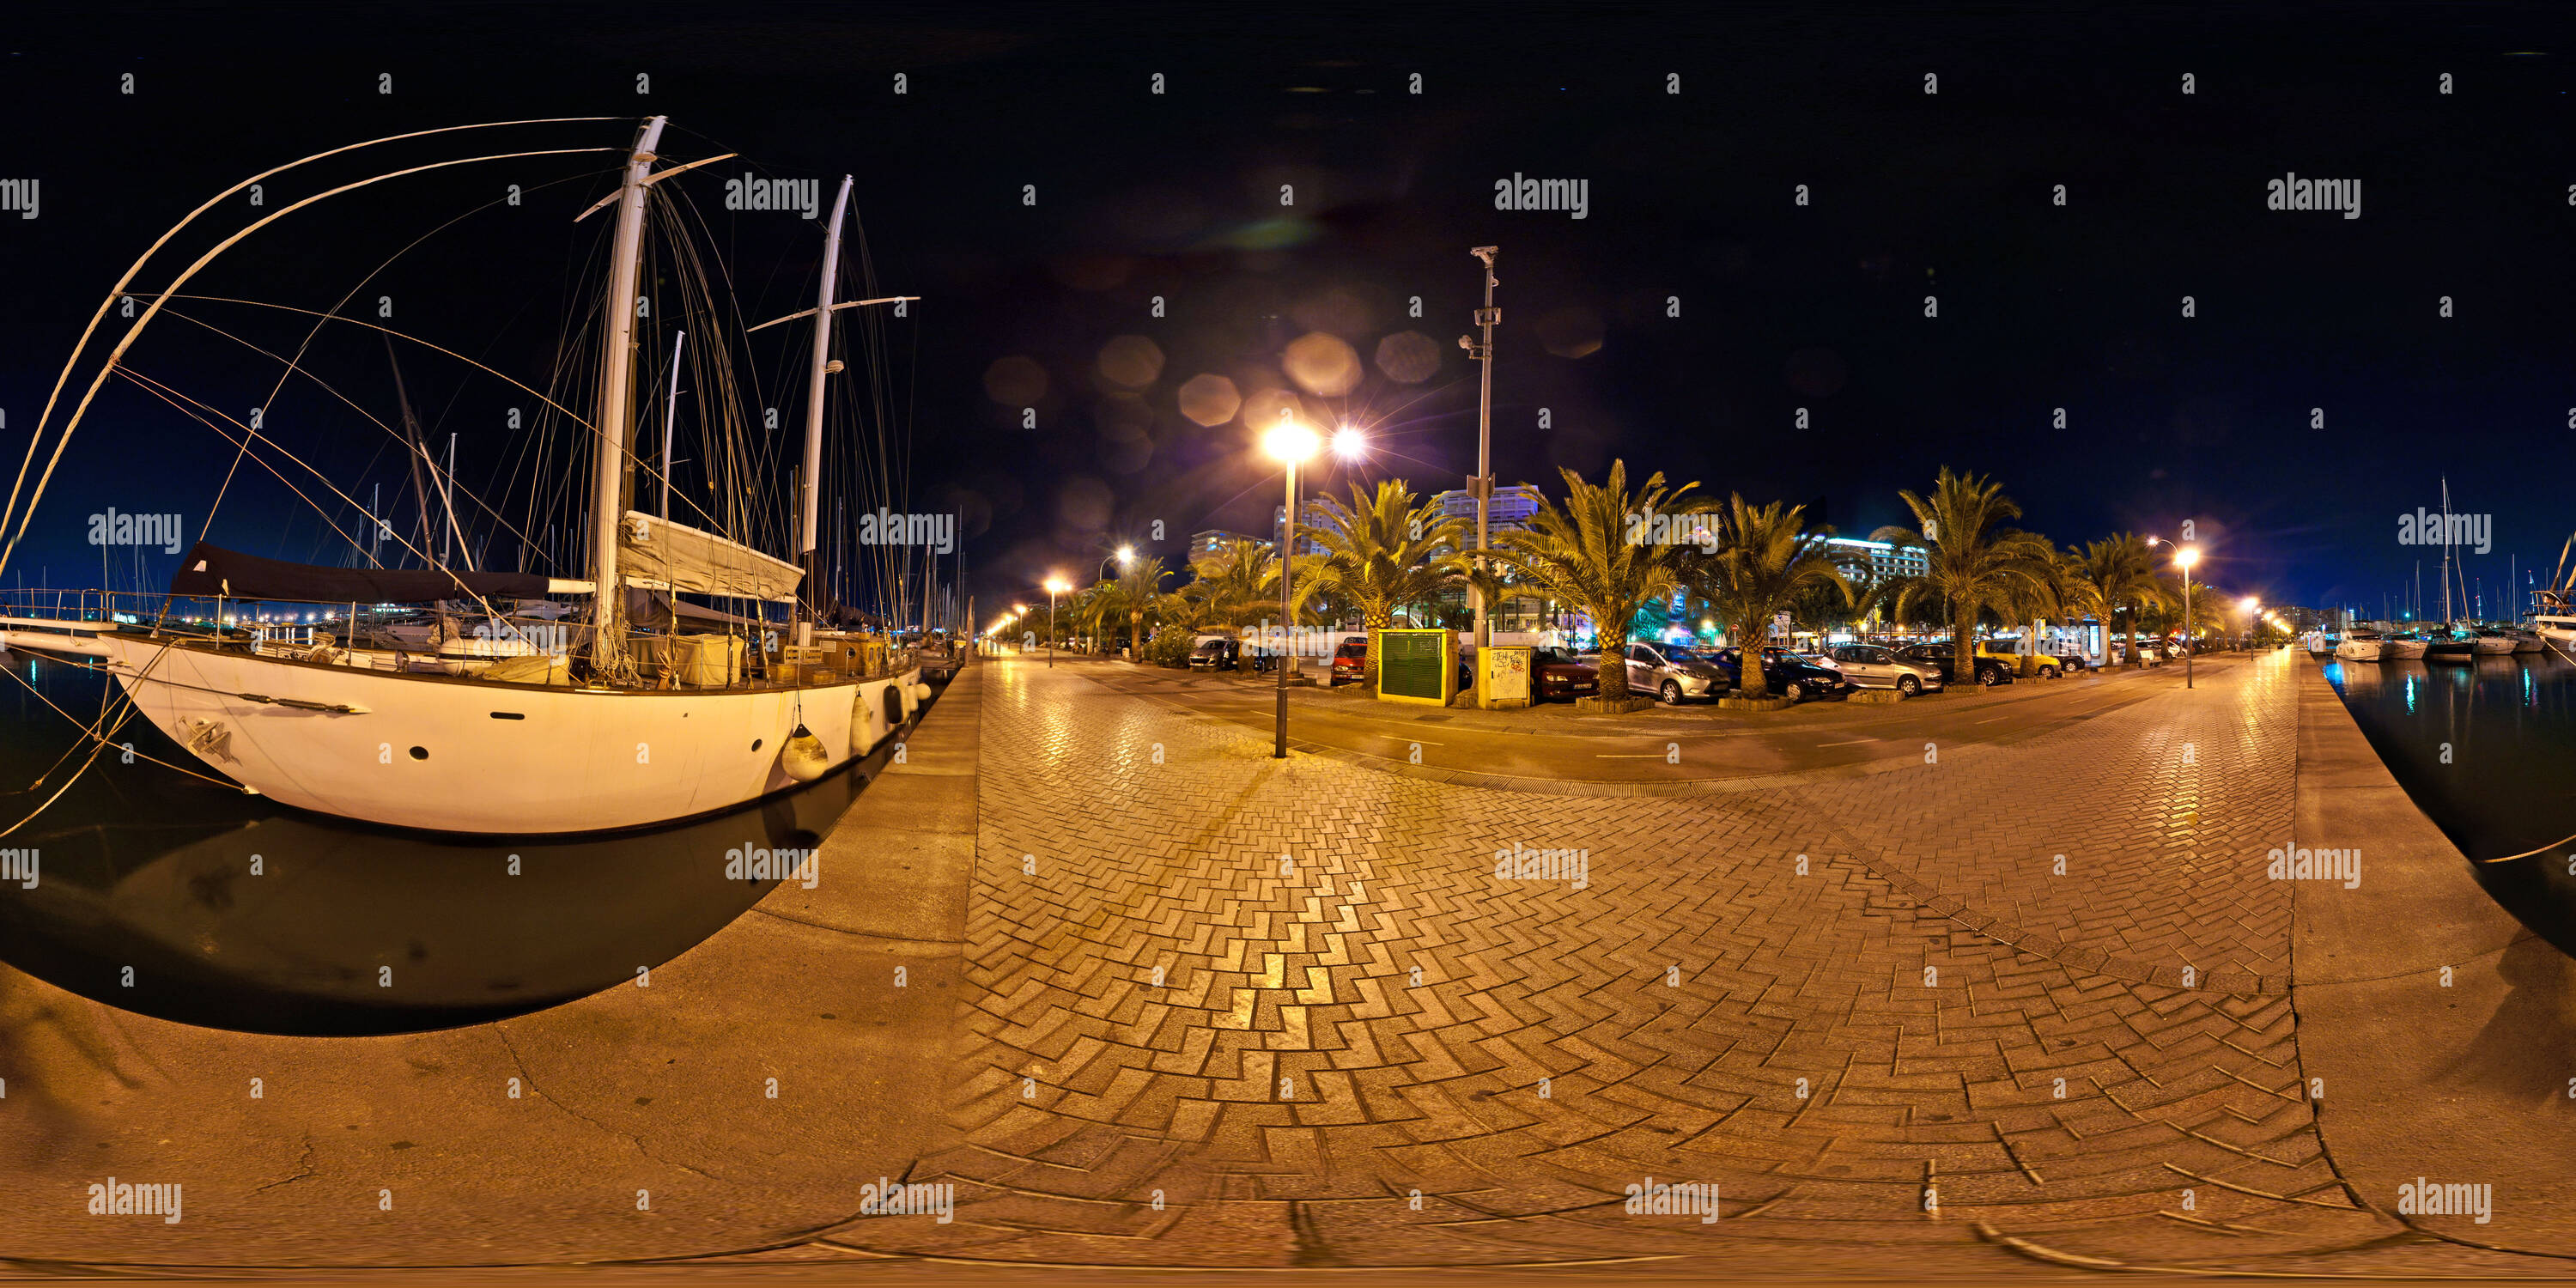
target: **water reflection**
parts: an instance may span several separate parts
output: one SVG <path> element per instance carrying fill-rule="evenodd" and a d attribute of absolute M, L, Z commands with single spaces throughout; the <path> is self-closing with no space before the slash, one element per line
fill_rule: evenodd
<path fill-rule="evenodd" d="M 2471 860 L 2523 853 L 2576 834 L 2576 666 L 2546 653 L 2478 658 L 2472 665 L 2330 661 L 2323 670 L 2368 740 L 2415 802 Z M 2556 846 L 2540 856 L 2503 863 L 2471 865 L 2477 881 L 2502 907 L 2565 952 L 2576 955 L 2576 879 L 2568 871 L 2570 846 Z"/>
<path fill-rule="evenodd" d="M 806 849 L 817 844 L 890 754 L 891 744 L 852 771 L 724 815 L 654 832 L 585 839 L 457 842 L 368 827 L 289 809 L 110 751 L 38 819 L 0 844 L 39 850 L 38 886 L 0 885 L 0 959 L 66 990 L 126 1009 L 194 1024 L 276 1033 L 385 1033 L 451 1026 L 539 1009 L 634 979 L 637 969 L 666 963 L 755 905 L 775 883 L 726 879 L 726 851 L 739 848 Z M 0 784 L 28 784 L 75 741 L 75 727 L 3 676 L 0 706 L 15 715 L 0 738 Z M 99 707 L 99 676 L 18 655 L 7 664 L 71 714 L 87 720 Z M 141 754 L 195 768 L 196 762 L 138 719 L 117 736 Z M 39 791 L 0 795 L 0 816 L 23 817 L 60 783 L 53 778 Z"/>

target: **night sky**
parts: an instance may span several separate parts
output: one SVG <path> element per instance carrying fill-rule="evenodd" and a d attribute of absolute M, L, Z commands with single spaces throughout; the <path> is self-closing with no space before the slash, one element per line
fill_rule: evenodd
<path fill-rule="evenodd" d="M 2277 603 L 2382 605 L 2426 552 L 2397 542 L 2398 516 L 2425 505 L 2493 515 L 2493 551 L 2462 556 L 2497 614 L 2509 555 L 2545 578 L 2570 530 L 2576 179 L 2564 6 L 2080 9 L 2041 7 L 1384 7 L 326 6 L 246 19 L 208 5 L 23 11 L 0 36 L 1 177 L 42 180 L 39 218 L 0 214 L 0 402 L 10 471 L 78 329 L 126 263 L 185 211 L 244 176 L 310 152 L 409 129 L 536 116 L 622 117 L 510 136 L 520 146 L 624 148 L 639 116 L 669 114 L 675 160 L 738 150 L 764 174 L 856 183 L 877 291 L 927 297 L 886 332 L 892 434 L 911 436 L 910 510 L 958 512 L 971 590 L 989 610 L 1133 540 L 1175 562 L 1195 529 L 1267 531 L 1279 484 L 1244 425 L 1264 384 L 1295 391 L 1290 342 L 1319 331 L 1349 344 L 1360 379 L 1339 396 L 1304 395 L 1308 415 L 1369 425 L 1381 450 L 1360 474 L 1453 488 L 1475 460 L 1475 372 L 1458 347 L 1481 283 L 1469 246 L 1502 247 L 1494 438 L 1497 476 L 1561 492 L 1559 466 L 1595 476 L 1613 459 L 1757 500 L 1818 498 L 1846 534 L 1906 519 L 1895 495 L 1947 465 L 1994 474 L 2057 544 L 2196 524 L 2210 584 Z M 509 163 L 510 182 L 561 184 L 516 214 L 471 218 L 386 277 L 406 327 L 542 385 L 605 222 L 568 217 L 608 189 L 606 153 Z M 94 585 L 86 517 L 104 507 L 202 518 L 232 454 L 206 430 L 112 384 L 5 577 Z M 323 308 L 405 243 L 491 198 L 501 170 L 375 193 L 227 265 L 221 291 Z M 525 509 L 531 443 L 501 428 L 498 392 L 455 367 L 405 358 L 413 401 L 438 441 L 457 431 L 464 479 Z M 808 304 L 820 237 L 798 217 L 714 210 L 747 319 Z M 156 323 L 137 364 L 223 406 L 260 403 L 274 374 L 192 328 Z M 294 559 L 338 556 L 310 511 L 253 481 L 223 506 L 212 540 Z M 306 393 L 280 434 L 355 488 L 403 479 L 380 439 Z M 786 420 L 770 450 L 787 452 L 801 423 L 803 331 L 754 336 L 748 375 Z M 382 346 L 363 336 L 317 350 L 316 369 L 391 418 Z M 2265 209 L 2266 182 L 2289 174 L 2360 181 L 2361 215 Z M 1589 215 L 1494 209 L 1494 182 L 1513 175 L 1585 180 Z M 1212 427 L 1183 414 L 1181 386 L 1203 373 L 1234 380 L 1246 412 Z"/>

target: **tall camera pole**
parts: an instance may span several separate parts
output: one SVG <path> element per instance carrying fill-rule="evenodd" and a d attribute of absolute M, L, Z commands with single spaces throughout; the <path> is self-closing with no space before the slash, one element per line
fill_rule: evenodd
<path fill-rule="evenodd" d="M 1473 317 L 1482 332 L 1481 345 L 1462 335 L 1459 343 L 1482 368 L 1479 405 L 1479 449 L 1477 475 L 1468 481 L 1476 504 L 1476 569 L 1480 574 L 1486 570 L 1485 550 L 1489 541 L 1489 506 L 1492 487 L 1490 453 L 1491 387 L 1494 329 L 1501 315 L 1494 303 L 1495 276 L 1494 267 L 1499 251 L 1494 245 L 1472 248 L 1471 254 L 1484 264 L 1484 301 Z M 1490 644 L 1489 608 L 1481 587 L 1471 582 L 1469 591 L 1473 615 L 1473 636 L 1479 653 Z"/>

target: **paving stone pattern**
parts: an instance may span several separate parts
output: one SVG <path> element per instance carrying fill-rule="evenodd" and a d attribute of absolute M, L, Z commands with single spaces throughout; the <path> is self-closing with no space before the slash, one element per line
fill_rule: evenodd
<path fill-rule="evenodd" d="M 1752 793 L 1612 799 L 1508 792 L 1387 774 L 1328 757 L 1270 758 L 1267 737 L 1106 690 L 1074 671 L 998 662 L 985 675 L 978 863 L 969 918 L 969 1003 L 946 1108 L 967 1143 L 921 1162 L 910 1179 L 957 1185 L 957 1219 L 871 1218 L 834 1234 L 849 1249 L 1024 1264 L 1314 1267 L 1577 1264 L 1655 1272 L 2065 1273 L 2048 1255 L 2134 1265 L 2360 1273 L 2541 1273 L 2556 1267 L 2424 1238 L 2354 1202 L 2324 1155 L 2294 1046 L 2287 886 L 2264 879 L 2263 854 L 2290 831 L 2297 713 L 2288 654 L 2276 654 L 2031 741 L 1936 749 L 1921 767 Z M 1716 1184 L 1722 1218 L 1627 1213 L 1628 1185 Z M 1496 851 L 1584 851 L 1587 881 L 1497 878 Z"/>

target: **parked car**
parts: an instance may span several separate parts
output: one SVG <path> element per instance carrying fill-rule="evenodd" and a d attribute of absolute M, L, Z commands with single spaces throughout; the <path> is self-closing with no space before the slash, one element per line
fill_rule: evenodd
<path fill-rule="evenodd" d="M 1766 646 L 1760 655 L 1766 687 L 1773 693 L 1796 702 L 1830 695 L 1846 688 L 1849 682 L 1839 670 L 1822 665 L 1820 661 L 1773 646 Z M 1712 657 L 1728 676 L 1728 689 L 1741 689 L 1741 649 L 1727 648 L 1713 653 Z"/>
<path fill-rule="evenodd" d="M 1937 664 L 1900 658 L 1893 649 L 1879 645 L 1855 643 L 1835 646 L 1827 656 L 1847 682 L 1854 688 L 1892 688 L 1909 696 L 1928 690 L 1938 690 L 1944 687 L 1943 671 Z"/>
<path fill-rule="evenodd" d="M 1941 668 L 1945 684 L 1958 684 L 1970 680 L 1983 687 L 2012 683 L 2017 669 L 2017 659 L 2009 662 L 1982 654 L 1973 657 L 1973 677 L 1962 677 L 1957 671 L 1955 645 L 1945 642 L 1903 646 L 1895 651 L 1902 660 L 1927 662 Z"/>
<path fill-rule="evenodd" d="M 1188 669 L 1212 671 L 1239 669 L 1242 661 L 1240 642 L 1230 638 L 1215 637 L 1199 641 L 1192 650 L 1187 661 Z"/>
<path fill-rule="evenodd" d="M 2008 648 L 2000 648 L 1991 642 L 1979 646 L 1978 657 L 1982 659 L 1991 657 L 2017 675 L 2020 671 L 2023 655 Z M 2057 679 L 2065 672 L 2064 663 L 2057 656 L 2037 653 L 2034 657 L 2036 674 L 2043 679 Z"/>
<path fill-rule="evenodd" d="M 1713 657 L 1689 645 L 1652 643 L 1637 641 L 1627 645 L 1627 683 L 1632 692 L 1652 693 L 1668 705 L 1678 705 L 1689 698 L 1712 697 L 1733 687 L 1732 673 L 1717 665 Z"/>
<path fill-rule="evenodd" d="M 1356 681 L 1365 679 L 1369 642 L 1367 635 L 1347 637 L 1337 648 L 1331 660 L 1329 683 L 1337 685 L 1347 680 Z"/>
<path fill-rule="evenodd" d="M 1598 675 L 1597 660 L 1587 660 L 1560 649 L 1540 647 L 1534 651 L 1534 673 L 1533 700 L 1540 701 L 1555 699 L 1570 700 L 1598 695 Z"/>

